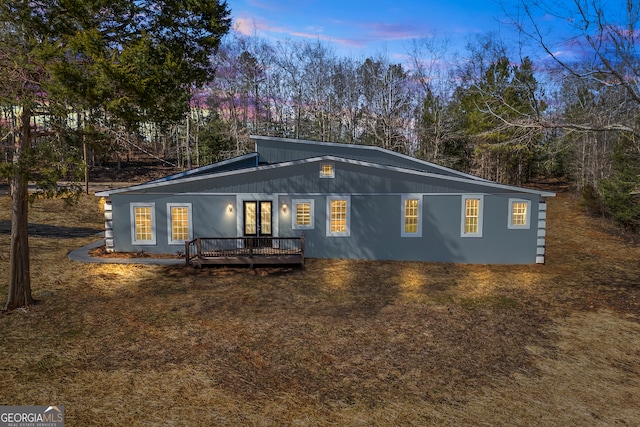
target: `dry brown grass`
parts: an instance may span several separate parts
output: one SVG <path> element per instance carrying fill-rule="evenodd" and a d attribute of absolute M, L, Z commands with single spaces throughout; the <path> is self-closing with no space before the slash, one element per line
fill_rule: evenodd
<path fill-rule="evenodd" d="M 191 269 L 171 267 L 71 263 L 65 253 L 92 240 L 96 237 L 67 238 L 35 237 L 31 238 L 33 288 L 40 305 L 0 316 L 0 405 L 64 404 L 68 426 L 109 425 L 306 425 L 636 425 L 640 423 L 640 246 L 636 240 L 578 212 L 576 200 L 567 193 L 550 201 L 547 266 L 479 266 L 427 263 L 308 260 L 306 270 Z M 32 210 L 31 222 L 77 228 L 101 228 L 102 222 L 95 198 L 86 197 L 78 208 L 66 210 L 60 201 L 38 202 Z M 9 218 L 9 200 L 1 199 L 0 221 Z M 8 261 L 6 255 L 0 264 L 5 279 Z M 0 244 L 8 248 L 8 235 L 0 235 Z M 6 296 L 6 283 L 0 283 L 0 295 Z"/>

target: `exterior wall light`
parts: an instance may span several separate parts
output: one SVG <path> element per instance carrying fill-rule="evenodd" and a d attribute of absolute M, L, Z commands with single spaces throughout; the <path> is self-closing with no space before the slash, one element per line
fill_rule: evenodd
<path fill-rule="evenodd" d="M 231 213 L 233 213 L 233 207 L 231 203 L 229 203 L 227 209 L 228 207 L 228 212 Z"/>

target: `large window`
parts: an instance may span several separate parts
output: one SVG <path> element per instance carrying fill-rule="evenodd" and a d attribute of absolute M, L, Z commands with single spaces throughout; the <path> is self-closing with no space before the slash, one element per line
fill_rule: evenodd
<path fill-rule="evenodd" d="M 421 220 L 422 216 L 422 195 L 402 195 L 402 212 L 401 237 L 422 237 L 422 232 Z"/>
<path fill-rule="evenodd" d="M 314 200 L 310 199 L 300 200 L 292 200 L 293 206 L 292 229 L 314 229 Z"/>
<path fill-rule="evenodd" d="M 171 203 L 167 204 L 168 218 L 168 222 L 169 244 L 181 244 L 192 239 L 192 215 L 191 204 L 176 204 Z"/>
<path fill-rule="evenodd" d="M 509 216 L 508 229 L 530 229 L 530 201 L 521 199 L 509 199 Z"/>
<path fill-rule="evenodd" d="M 132 232 L 132 244 L 141 245 L 151 245 L 156 244 L 155 208 L 155 203 L 132 203 L 131 206 Z"/>
<path fill-rule="evenodd" d="M 350 196 L 333 196 L 327 198 L 327 236 L 350 236 Z"/>
<path fill-rule="evenodd" d="M 463 196 L 462 201 L 462 218 L 461 233 L 462 237 L 482 237 L 482 229 L 483 221 L 482 217 L 483 209 L 483 196 L 468 195 L 470 196 Z"/>

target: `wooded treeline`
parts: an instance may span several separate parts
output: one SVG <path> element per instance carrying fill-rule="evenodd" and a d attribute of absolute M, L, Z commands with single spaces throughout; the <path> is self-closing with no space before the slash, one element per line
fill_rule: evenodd
<path fill-rule="evenodd" d="M 341 56 L 321 41 L 272 41 L 231 31 L 210 58 L 215 66 L 215 76 L 202 87 L 192 89 L 191 111 L 177 120 L 171 113 L 172 105 L 182 100 L 163 99 L 166 114 L 140 121 L 140 110 L 133 110 L 131 123 L 121 121 L 127 112 L 119 111 L 119 121 L 111 120 L 110 112 L 83 104 L 31 116 L 35 128 L 60 130 L 52 137 L 44 132 L 38 143 L 50 146 L 54 156 L 79 159 L 86 156 L 88 168 L 108 162 L 113 164 L 142 153 L 183 168 L 199 166 L 252 151 L 251 134 L 379 146 L 506 184 L 524 185 L 540 177 L 559 177 L 571 181 L 582 191 L 587 208 L 608 215 L 627 228 L 640 230 L 640 165 L 640 143 L 637 34 L 629 29 L 637 23 L 638 7 L 628 1 L 627 26 L 612 26 L 595 8 L 595 17 L 577 12 L 581 22 L 594 23 L 590 31 L 585 28 L 580 49 L 589 54 L 568 64 L 552 54 L 535 61 L 491 34 L 477 35 L 457 57 L 451 55 L 446 39 L 435 36 L 412 41 L 402 62 L 381 54 L 360 58 Z M 522 33 L 546 48 L 543 32 L 530 9 L 519 25 Z M 8 126 L 2 126 L 2 163 L 11 164 L 14 143 Z M 19 111 L 5 98 L 1 118 L 3 124 L 15 123 Z M 155 87 L 145 81 L 145 88 Z"/>
<path fill-rule="evenodd" d="M 261 38 L 232 33 L 224 40 L 216 57 L 216 78 L 198 93 L 189 122 L 189 145 L 185 136 L 186 124 L 173 128 L 173 140 L 183 155 L 179 160 L 184 164 L 203 164 L 252 150 L 249 134 L 379 146 L 503 183 L 523 185 L 537 179 L 554 177 L 569 181 L 582 192 L 586 207 L 595 213 L 608 215 L 627 228 L 640 231 L 640 153 L 638 101 L 627 85 L 637 85 L 626 70 L 622 82 L 615 82 L 615 69 L 639 65 L 637 59 L 626 56 L 616 64 L 594 70 L 594 62 L 575 63 L 568 69 L 556 63 L 552 57 L 536 63 L 531 58 L 514 55 L 494 34 L 480 35 L 469 42 L 466 53 L 451 62 L 446 41 L 433 38 L 414 40 L 403 63 L 395 62 L 383 54 L 362 58 L 340 56 L 320 41 L 294 42 L 269 42 Z"/>

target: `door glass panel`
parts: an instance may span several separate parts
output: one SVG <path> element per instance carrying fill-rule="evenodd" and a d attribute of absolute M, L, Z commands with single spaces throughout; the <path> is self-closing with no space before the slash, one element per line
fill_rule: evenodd
<path fill-rule="evenodd" d="M 244 202 L 244 235 L 257 235 L 257 202 Z"/>
<path fill-rule="evenodd" d="M 272 222 L 271 224 L 272 214 L 271 209 L 272 205 L 270 201 L 266 201 L 264 202 L 260 202 L 260 235 L 272 235 Z"/>

